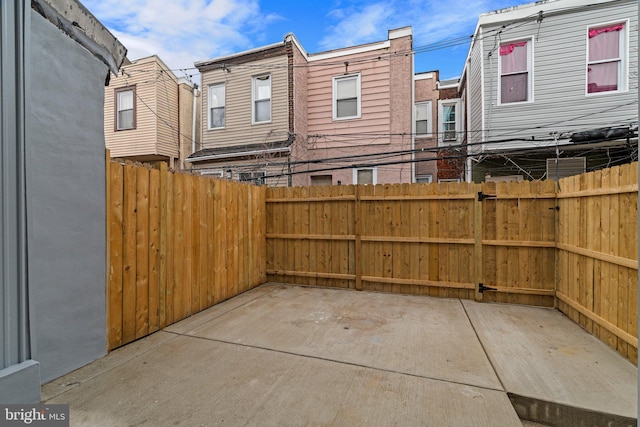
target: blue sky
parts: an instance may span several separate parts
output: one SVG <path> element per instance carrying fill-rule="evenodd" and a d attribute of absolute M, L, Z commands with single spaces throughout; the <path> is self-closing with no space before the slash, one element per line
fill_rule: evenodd
<path fill-rule="evenodd" d="M 506 7 L 529 3 L 525 0 L 340 0 L 296 2 L 279 0 L 83 0 L 83 4 L 128 48 L 130 60 L 157 53 L 180 76 L 198 73 L 193 68 L 194 62 L 234 53 L 281 41 L 287 33 L 293 32 L 308 52 L 313 53 L 365 43 L 386 40 L 388 29 L 409 26 L 413 28 L 414 48 L 420 52 L 415 55 L 416 72 L 440 70 L 441 80 L 461 75 L 468 48 L 468 42 L 445 48 L 433 49 L 436 44 L 473 34 L 479 14 Z"/>

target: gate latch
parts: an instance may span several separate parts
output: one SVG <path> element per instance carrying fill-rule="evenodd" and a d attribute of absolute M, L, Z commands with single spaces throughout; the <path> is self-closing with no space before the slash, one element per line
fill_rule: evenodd
<path fill-rule="evenodd" d="M 494 198 L 497 196 L 495 195 L 491 195 L 485 194 L 481 191 L 479 192 L 478 193 L 478 201 L 482 201 L 485 199 L 490 198 Z"/>
<path fill-rule="evenodd" d="M 494 288 L 493 288 L 485 286 L 483 283 L 479 283 L 479 292 L 482 293 L 486 290 L 487 291 L 494 291 L 498 289 Z"/>

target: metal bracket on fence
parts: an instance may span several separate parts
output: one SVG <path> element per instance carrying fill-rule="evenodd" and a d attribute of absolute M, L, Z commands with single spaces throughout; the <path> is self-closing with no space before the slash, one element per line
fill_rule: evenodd
<path fill-rule="evenodd" d="M 480 293 L 482 293 L 486 290 L 487 291 L 494 291 L 498 289 L 494 288 L 493 288 L 485 286 L 483 283 L 479 283 L 479 284 L 478 288 Z"/>
<path fill-rule="evenodd" d="M 491 195 L 485 194 L 484 195 L 482 191 L 479 191 L 478 194 L 478 201 L 482 201 L 485 199 L 490 198 L 494 198 L 497 196 L 495 195 Z"/>
<path fill-rule="evenodd" d="M 556 206 L 548 208 L 550 210 L 554 210 L 559 211 L 560 209 L 560 207 L 559 206 Z"/>

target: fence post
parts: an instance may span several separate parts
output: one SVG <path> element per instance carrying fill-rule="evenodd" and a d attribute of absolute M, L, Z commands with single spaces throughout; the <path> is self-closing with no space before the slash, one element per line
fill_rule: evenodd
<path fill-rule="evenodd" d="M 480 283 L 483 283 L 484 279 L 483 260 L 482 227 L 483 223 L 482 218 L 482 201 L 475 197 L 474 202 L 474 236 L 475 240 L 474 245 L 474 255 L 475 277 L 475 300 L 479 302 L 483 300 L 483 295 L 480 291 Z M 475 184 L 475 193 L 479 192 L 482 188 L 482 184 Z"/>
<path fill-rule="evenodd" d="M 362 290 L 361 274 L 361 212 L 360 189 L 360 185 L 355 185 L 355 210 L 354 214 L 355 220 L 355 278 L 355 284 L 356 290 Z"/>

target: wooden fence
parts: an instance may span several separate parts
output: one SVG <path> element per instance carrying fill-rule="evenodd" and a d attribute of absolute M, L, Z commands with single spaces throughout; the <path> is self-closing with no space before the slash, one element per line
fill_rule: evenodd
<path fill-rule="evenodd" d="M 107 302 L 108 346 L 110 350 L 137 339 L 260 284 L 266 282 L 265 259 L 265 189 L 244 184 L 179 173 L 169 172 L 164 164 L 157 168 L 129 163 L 107 162 L 107 201 L 108 267 Z"/>
<path fill-rule="evenodd" d="M 543 306 L 555 306 L 637 365 L 637 333 L 638 233 L 637 228 L 638 164 L 633 164 L 561 180 L 558 189 L 555 181 L 470 184 L 466 183 L 285 188 L 267 189 L 267 276 L 269 280 L 318 286 L 338 287 L 399 293 L 440 296 Z"/>
<path fill-rule="evenodd" d="M 559 309 L 622 355 L 637 364 L 638 332 L 637 326 L 638 306 L 638 164 L 634 163 L 568 178 L 561 180 L 558 195 L 559 214 L 557 299 Z"/>
<path fill-rule="evenodd" d="M 517 183 L 491 183 L 479 185 L 466 183 L 285 188 L 269 188 L 267 194 L 267 272 L 270 280 L 314 285 L 426 295 L 442 296 L 549 306 L 554 306 L 555 270 L 555 182 L 526 182 Z"/>

